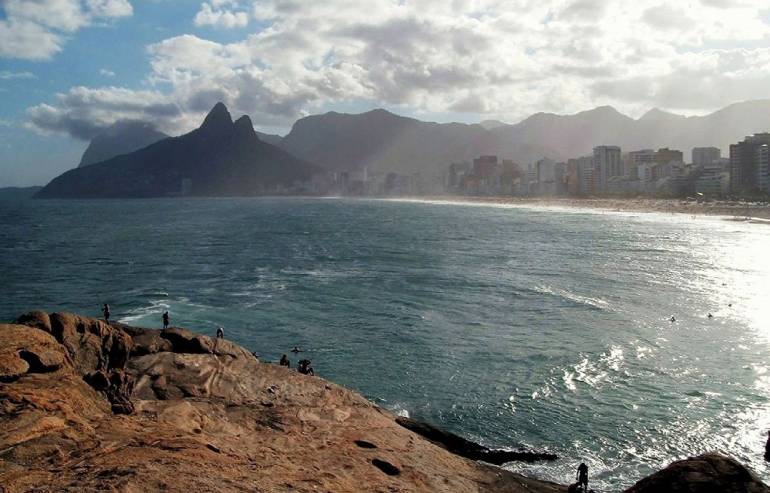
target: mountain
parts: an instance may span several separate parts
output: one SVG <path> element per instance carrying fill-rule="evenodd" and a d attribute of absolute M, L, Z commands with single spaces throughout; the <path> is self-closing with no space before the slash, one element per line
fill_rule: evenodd
<path fill-rule="evenodd" d="M 366 167 L 369 172 L 397 172 L 405 174 L 421 173 L 425 177 L 437 179 L 452 162 L 472 159 L 493 146 L 492 134 L 480 125 L 476 124 L 471 125 L 456 123 L 441 124 L 421 121 L 396 115 L 385 110 L 379 109 L 360 114 L 344 114 L 334 112 L 306 117 L 297 121 L 281 143 L 281 147 L 295 155 L 313 162 L 329 170 L 356 170 Z"/>
<path fill-rule="evenodd" d="M 491 121 L 473 125 L 454 123 L 438 124 L 402 117 L 381 109 L 359 114 L 343 114 L 334 112 L 306 117 L 297 121 L 280 143 L 281 147 L 295 155 L 333 171 L 366 169 L 370 172 L 399 172 L 407 174 L 419 173 L 438 180 L 451 162 L 466 161 L 483 154 L 492 154 L 527 165 L 543 157 L 560 160 L 591 154 L 593 147 L 600 145 L 619 145 L 626 151 L 648 148 L 668 147 L 682 150 L 688 157 L 692 148 L 698 146 L 716 146 L 727 152 L 730 144 L 739 141 L 746 135 L 770 130 L 770 100 L 757 100 L 734 104 L 709 115 L 687 117 L 655 109 L 636 120 L 607 105 L 571 115 L 538 113 L 512 125 Z"/>
<path fill-rule="evenodd" d="M 484 120 L 479 123 L 481 126 L 488 130 L 492 130 L 492 129 L 504 126 L 508 125 L 507 124 L 498 120 Z"/>
<path fill-rule="evenodd" d="M 314 165 L 296 158 L 285 151 L 259 139 L 248 116 L 244 116 L 234 122 L 225 106 L 219 102 L 207 116 L 199 128 L 183 136 L 167 138 L 139 150 L 112 158 L 99 163 L 71 170 L 57 177 L 36 194 L 36 198 L 114 198 L 153 197 L 186 194 L 197 196 L 244 196 L 274 193 L 297 182 L 310 179 L 320 169 Z"/>
<path fill-rule="evenodd" d="M 283 138 L 282 136 L 273 134 L 269 134 L 257 131 L 256 132 L 257 136 L 264 142 L 275 146 L 279 146 Z"/>
<path fill-rule="evenodd" d="M 168 137 L 169 136 L 154 129 L 151 125 L 140 121 L 121 121 L 115 123 L 91 140 L 82 157 L 78 167 L 82 167 L 101 162 L 116 156 L 129 153 L 145 147 Z"/>
<path fill-rule="evenodd" d="M 11 201 L 22 200 L 32 198 L 43 187 L 37 186 L 32 186 L 30 187 L 6 187 L 0 188 L 0 200 Z"/>
<path fill-rule="evenodd" d="M 561 160 L 582 155 L 590 151 L 594 146 L 615 144 L 632 130 L 634 120 L 609 106 L 605 106 L 571 115 L 560 115 L 545 113 L 538 113 L 517 124 L 499 127 L 490 131 L 494 136 L 494 152 L 503 156 L 509 156 L 523 164 L 532 162 L 542 157 Z M 548 149 L 547 154 L 534 157 L 520 155 L 520 149 L 527 144 L 531 146 Z"/>

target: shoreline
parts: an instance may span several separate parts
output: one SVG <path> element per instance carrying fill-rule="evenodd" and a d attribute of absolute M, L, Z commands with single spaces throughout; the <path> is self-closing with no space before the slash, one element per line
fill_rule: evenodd
<path fill-rule="evenodd" d="M 552 207 L 601 211 L 676 214 L 686 214 L 696 216 L 720 217 L 726 220 L 764 224 L 770 224 L 770 205 L 761 205 L 750 203 L 730 201 L 694 202 L 676 199 L 651 199 L 647 198 L 627 199 L 605 198 L 528 198 L 508 196 L 473 196 L 440 195 L 436 196 L 421 196 L 397 198 L 385 200 L 409 200 L 414 201 L 500 205 L 523 207 Z"/>

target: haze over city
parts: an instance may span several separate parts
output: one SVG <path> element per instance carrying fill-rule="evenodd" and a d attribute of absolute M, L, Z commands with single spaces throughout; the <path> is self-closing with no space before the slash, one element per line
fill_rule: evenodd
<path fill-rule="evenodd" d="M 234 115 L 248 114 L 258 130 L 284 135 L 299 117 L 333 110 L 356 113 L 379 107 L 427 121 L 472 123 L 490 119 L 513 123 L 539 112 L 569 114 L 608 104 L 636 119 L 654 107 L 684 115 L 703 115 L 738 101 L 765 98 L 770 75 L 767 50 L 769 11 L 763 2 L 750 0 L 701 0 L 674 4 L 656 1 L 592 1 L 366 2 L 329 1 L 314 5 L 286 1 L 132 2 L 125 0 L 7 0 L 0 5 L 0 89 L 5 102 L 0 111 L 0 185 L 41 185 L 77 163 L 89 140 L 112 123 L 126 119 L 147 121 L 171 136 L 192 130 L 217 101 L 224 101 Z"/>

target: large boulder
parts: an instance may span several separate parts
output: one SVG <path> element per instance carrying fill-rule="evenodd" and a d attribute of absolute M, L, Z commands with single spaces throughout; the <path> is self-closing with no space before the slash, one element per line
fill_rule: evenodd
<path fill-rule="evenodd" d="M 675 462 L 663 469 L 641 480 L 624 493 L 657 493 L 661 492 L 680 493 L 767 493 L 770 489 L 765 485 L 750 471 L 735 460 L 716 454 L 706 454 L 699 456 Z"/>
<path fill-rule="evenodd" d="M 123 331 L 97 319 L 85 317 L 69 313 L 57 313 L 47 314 L 39 311 L 25 314 L 17 319 L 18 324 L 34 327 L 49 333 L 66 348 L 68 354 L 72 361 L 76 371 L 82 375 L 95 371 L 102 370 L 123 369 L 128 361 L 133 343 L 131 337 Z"/>
<path fill-rule="evenodd" d="M 121 329 L 132 337 L 133 343 L 131 353 L 131 357 L 149 354 L 154 354 L 160 352 L 170 352 L 174 351 L 172 342 L 162 336 L 162 331 L 158 329 L 143 328 L 135 327 L 119 323 L 113 323 L 112 325 Z"/>
<path fill-rule="evenodd" d="M 221 356 L 228 356 L 234 358 L 250 358 L 254 357 L 250 353 L 240 346 L 224 339 L 216 339 L 190 331 L 190 330 L 178 327 L 173 327 L 160 331 L 159 336 L 171 343 L 173 352 L 178 353 L 207 354 L 213 354 Z"/>
<path fill-rule="evenodd" d="M 0 329 L 4 338 L 4 343 L 0 348 L 0 382 L 8 382 L 13 381 L 28 373 L 44 373 L 56 371 L 66 364 L 67 356 L 60 344 L 50 335 L 44 332 L 36 330 L 31 330 L 27 327 L 19 325 L 9 325 L 1 324 Z"/>

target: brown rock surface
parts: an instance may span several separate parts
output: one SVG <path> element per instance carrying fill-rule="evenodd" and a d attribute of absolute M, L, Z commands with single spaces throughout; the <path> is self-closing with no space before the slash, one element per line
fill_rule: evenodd
<path fill-rule="evenodd" d="M 175 328 L 164 331 L 113 326 L 77 315 L 34 313 L 19 318 L 20 325 L 0 325 L 0 367 L 5 376 L 0 384 L 0 484 L 8 491 L 143 491 L 394 492 L 434 491 L 457 492 L 566 492 L 563 486 L 534 480 L 456 456 L 398 425 L 392 416 L 355 393 L 316 377 L 305 376 L 280 366 L 262 363 L 240 346 Z M 24 350 L 47 362 L 46 373 L 38 373 L 18 352 Z"/>
<path fill-rule="evenodd" d="M 397 424 L 394 416 L 355 393 L 316 377 L 305 376 L 277 365 L 263 364 L 238 345 L 177 329 L 162 331 L 133 328 L 68 314 L 46 314 L 39 312 L 20 317 L 18 325 L 0 325 L 0 491 L 99 491 L 144 492 L 148 491 L 369 492 L 566 492 L 566 487 L 525 477 L 457 456 Z M 706 461 L 709 473 L 688 471 L 687 463 L 651 483 L 639 482 L 631 491 L 715 491 L 706 489 L 654 490 L 655 485 L 680 485 L 682 479 L 698 486 L 704 476 L 714 481 L 725 478 L 753 485 L 746 476 L 727 462 Z M 718 491 L 767 491 L 756 489 L 723 489 Z"/>
<path fill-rule="evenodd" d="M 715 454 L 705 454 L 697 457 L 675 462 L 663 469 L 641 480 L 624 493 L 656 493 L 660 492 L 683 493 L 767 493 L 770 489 L 765 485 L 750 471 L 735 460 Z"/>

